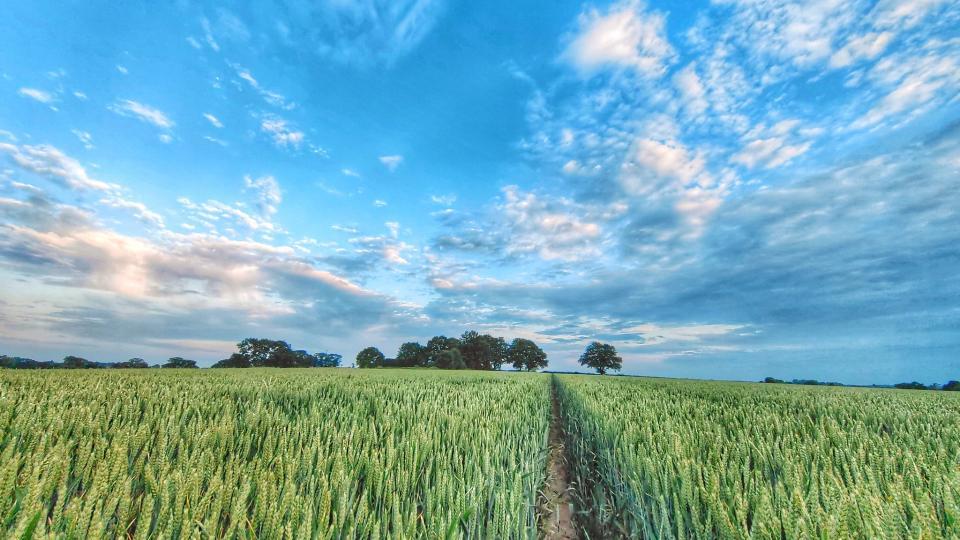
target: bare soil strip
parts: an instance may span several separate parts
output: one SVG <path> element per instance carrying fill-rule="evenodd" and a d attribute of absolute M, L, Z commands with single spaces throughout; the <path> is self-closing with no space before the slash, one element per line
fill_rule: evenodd
<path fill-rule="evenodd" d="M 555 386 L 551 384 L 552 417 L 549 435 L 549 450 L 547 470 L 547 480 L 541 495 L 541 530 L 543 538 L 549 540 L 577 540 L 581 537 L 573 519 L 571 488 L 568 481 L 569 473 L 564 444 L 565 436 L 560 416 L 560 405 Z"/>

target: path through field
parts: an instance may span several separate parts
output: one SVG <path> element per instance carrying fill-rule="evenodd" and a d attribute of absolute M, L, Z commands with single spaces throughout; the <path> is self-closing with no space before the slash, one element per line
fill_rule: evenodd
<path fill-rule="evenodd" d="M 580 538 L 573 519 L 572 500 L 570 493 L 568 464 L 564 447 L 564 435 L 560 413 L 560 403 L 553 382 L 551 388 L 552 414 L 549 437 L 548 477 L 544 488 L 541 511 L 542 517 L 543 537 L 547 540 L 572 540 Z"/>

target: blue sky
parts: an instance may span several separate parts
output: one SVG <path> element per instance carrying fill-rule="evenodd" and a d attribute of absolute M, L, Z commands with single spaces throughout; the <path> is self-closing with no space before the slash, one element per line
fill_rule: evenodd
<path fill-rule="evenodd" d="M 599 2 L 289 1 L 236 5 L 9 2 L 0 23 L 0 345 L 4 353 L 46 359 L 73 353 L 107 362 L 139 355 L 154 362 L 175 354 L 209 363 L 228 355 L 234 343 L 249 335 L 287 339 L 296 347 L 353 355 L 368 344 L 392 354 L 400 343 L 469 329 L 536 340 L 548 351 L 552 369 L 572 369 L 585 344 L 596 338 L 618 346 L 627 373 L 706 378 L 808 377 L 858 383 L 944 380 L 960 376 L 960 15 L 957 2 L 933 0 L 839 1 Z"/>

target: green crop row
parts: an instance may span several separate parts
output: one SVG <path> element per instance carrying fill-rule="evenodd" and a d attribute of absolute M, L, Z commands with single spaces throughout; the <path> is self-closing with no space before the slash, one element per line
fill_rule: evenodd
<path fill-rule="evenodd" d="M 550 421 L 549 379 L 535 374 L 471 373 L 387 370 L 371 372 L 300 370 L 256 370 L 115 372 L 0 372 L 0 537 L 139 538 L 531 538 L 537 535 L 536 499 L 544 476 L 548 426 Z"/>
<path fill-rule="evenodd" d="M 799 388 L 787 386 L 626 378 L 619 379 L 561 375 L 555 380 L 567 437 L 567 447 L 582 509 L 581 522 L 595 537 L 658 538 L 960 538 L 960 398 L 946 393 L 838 388 Z"/>

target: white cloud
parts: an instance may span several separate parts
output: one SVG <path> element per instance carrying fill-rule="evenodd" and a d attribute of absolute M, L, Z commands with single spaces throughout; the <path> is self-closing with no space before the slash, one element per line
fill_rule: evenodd
<path fill-rule="evenodd" d="M 249 176 L 244 176 L 245 187 L 249 190 L 254 191 L 257 196 L 257 205 L 262 215 L 268 218 L 276 213 L 279 205 L 282 201 L 282 194 L 279 184 L 273 176 L 264 176 L 257 178 L 252 178 Z"/>
<path fill-rule="evenodd" d="M 385 207 L 387 206 L 387 202 L 383 200 L 379 199 L 377 199 L 372 202 L 373 206 L 380 208 Z"/>
<path fill-rule="evenodd" d="M 94 148 L 92 141 L 92 135 L 88 132 L 76 129 L 70 130 L 78 139 L 83 144 L 85 149 L 89 150 Z"/>
<path fill-rule="evenodd" d="M 881 54 L 886 48 L 894 36 L 891 32 L 883 32 L 881 33 L 869 33 L 859 36 L 854 37 L 847 41 L 845 46 L 833 53 L 829 62 L 830 67 L 835 68 L 840 68 L 849 66 L 862 60 L 869 60 L 874 58 Z"/>
<path fill-rule="evenodd" d="M 121 73 L 122 74 L 126 75 L 130 72 L 129 71 L 125 66 L 118 64 L 116 67 L 117 71 Z"/>
<path fill-rule="evenodd" d="M 188 36 L 186 39 L 187 43 L 192 47 L 198 50 L 202 49 L 202 45 L 200 43 L 196 38 L 192 36 Z"/>
<path fill-rule="evenodd" d="M 74 91 L 73 94 L 76 98 L 82 101 L 87 101 L 88 97 L 84 92 L 80 91 Z"/>
<path fill-rule="evenodd" d="M 394 172 L 404 160 L 403 155 L 386 155 L 384 156 L 380 156 L 379 160 L 390 172 Z"/>
<path fill-rule="evenodd" d="M 342 170 L 341 168 L 341 173 L 345 176 L 359 178 L 360 174 L 353 170 L 348 168 L 343 168 Z"/>
<path fill-rule="evenodd" d="M 163 143 L 165 144 L 169 144 L 173 141 L 173 137 L 170 134 L 166 133 L 162 133 L 158 135 L 158 139 Z"/>
<path fill-rule="evenodd" d="M 534 253 L 546 260 L 556 260 L 573 261 L 598 254 L 601 229 L 598 224 L 580 219 L 577 212 L 568 201 L 563 200 L 553 201 L 544 199 L 532 193 L 522 193 L 517 186 L 508 186 L 502 189 L 505 201 L 499 208 L 508 224 L 509 236 L 506 247 L 507 253 Z"/>
<path fill-rule="evenodd" d="M 305 137 L 304 132 L 290 128 L 287 121 L 282 119 L 273 117 L 262 120 L 261 125 L 261 130 L 271 136 L 274 142 L 277 146 L 286 148 L 288 147 L 299 148 Z"/>
<path fill-rule="evenodd" d="M 56 101 L 55 95 L 46 91 L 27 87 L 23 87 L 18 90 L 18 94 L 22 96 L 44 104 L 50 104 Z"/>
<path fill-rule="evenodd" d="M 449 194 L 445 195 L 431 195 L 430 200 L 432 203 L 444 206 L 449 206 L 453 205 L 456 201 L 457 197 L 453 194 Z"/>
<path fill-rule="evenodd" d="M 33 146 L 29 145 L 17 146 L 12 144 L 0 143 L 0 152 L 7 153 L 16 164 L 26 171 L 45 177 L 61 185 L 77 190 L 112 191 L 119 189 L 119 186 L 91 178 L 84 167 L 77 161 L 53 146 L 47 145 Z"/>
<path fill-rule="evenodd" d="M 252 88 L 269 104 L 285 110 L 291 110 L 295 108 L 296 104 L 292 102 L 288 102 L 284 96 L 277 92 L 264 88 L 259 82 L 251 73 L 250 71 L 238 64 L 230 63 L 229 65 L 233 68 L 239 77 L 248 83 L 248 85 Z"/>
<path fill-rule="evenodd" d="M 623 333 L 638 333 L 643 335 L 645 345 L 655 345 L 670 342 L 697 342 L 707 339 L 727 335 L 745 327 L 741 325 L 715 324 L 680 325 L 663 325 L 652 323 L 646 323 L 623 329 Z"/>
<path fill-rule="evenodd" d="M 390 236 L 395 239 L 398 237 L 400 226 L 398 222 L 391 221 L 384 224 L 390 232 Z"/>
<path fill-rule="evenodd" d="M 217 117 L 210 113 L 204 113 L 203 116 L 212 125 L 217 128 L 223 128 L 223 124 Z"/>
<path fill-rule="evenodd" d="M 121 197 L 110 197 L 99 200 L 100 204 L 114 208 L 130 210 L 137 219 L 147 224 L 161 229 L 165 227 L 163 218 L 158 214 L 150 210 L 147 206 L 142 203 L 128 200 Z"/>
<path fill-rule="evenodd" d="M 695 117 L 704 113 L 708 107 L 708 103 L 706 99 L 706 91 L 701 80 L 696 71 L 696 64 L 691 63 L 675 75 L 673 79 L 674 84 L 679 91 L 686 109 L 689 114 Z"/>
<path fill-rule="evenodd" d="M 158 109 L 149 106 L 133 100 L 121 100 L 116 102 L 108 107 L 111 111 L 122 116 L 131 117 L 163 129 L 170 129 L 174 127 L 175 123 L 163 112 Z"/>
<path fill-rule="evenodd" d="M 658 13 L 645 13 L 640 2 L 633 1 L 615 5 L 607 14 L 602 15 L 595 9 L 581 15 L 579 33 L 574 37 L 563 56 L 585 74 L 601 68 L 609 67 L 634 69 L 647 76 L 653 77 L 662 75 L 675 53 L 666 38 L 665 17 Z"/>
<path fill-rule="evenodd" d="M 757 139 L 750 142 L 738 153 L 731 157 L 731 161 L 741 164 L 751 169 L 760 164 L 764 164 L 765 168 L 774 168 L 789 162 L 794 158 L 806 152 L 811 145 L 810 141 L 794 145 L 787 145 L 783 137 L 771 137 L 763 139 Z"/>
<path fill-rule="evenodd" d="M 690 183 L 696 179 L 708 176 L 705 170 L 705 161 L 703 157 L 692 153 L 681 143 L 674 141 L 659 141 L 651 139 L 640 139 L 635 142 L 634 163 L 660 177 L 674 179 L 684 184 Z M 641 186 L 634 186 L 642 191 Z"/>

